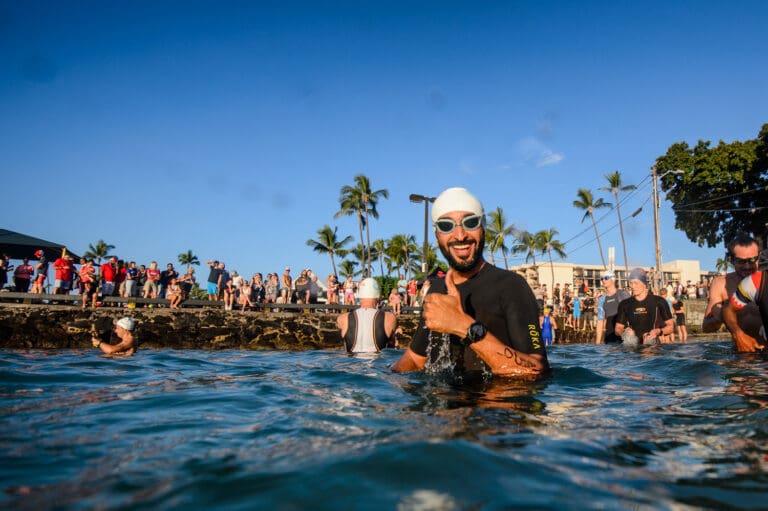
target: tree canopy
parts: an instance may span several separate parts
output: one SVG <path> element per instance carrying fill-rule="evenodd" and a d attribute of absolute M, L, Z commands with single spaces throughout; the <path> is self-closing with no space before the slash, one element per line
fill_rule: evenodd
<path fill-rule="evenodd" d="M 689 239 L 701 246 L 714 247 L 722 241 L 727 241 L 739 233 L 749 233 L 764 245 L 768 223 L 768 131 L 768 124 L 764 124 L 757 139 L 727 143 L 721 141 L 713 148 L 710 142 L 701 140 L 693 147 L 682 141 L 668 147 L 666 154 L 657 158 L 656 166 L 662 188 L 673 205 L 676 221 L 675 227 L 684 232 Z M 684 171 L 678 174 L 672 171 Z"/>

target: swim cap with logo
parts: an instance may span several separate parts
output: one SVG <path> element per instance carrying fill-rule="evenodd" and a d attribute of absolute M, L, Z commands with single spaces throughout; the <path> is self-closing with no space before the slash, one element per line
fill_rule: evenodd
<path fill-rule="evenodd" d="M 439 218 L 448 213 L 454 211 L 466 211 L 477 215 L 484 216 L 484 211 L 481 202 L 472 194 L 464 188 L 458 187 L 454 187 L 445 190 L 437 197 L 432 207 L 431 217 L 433 222 L 436 222 Z"/>

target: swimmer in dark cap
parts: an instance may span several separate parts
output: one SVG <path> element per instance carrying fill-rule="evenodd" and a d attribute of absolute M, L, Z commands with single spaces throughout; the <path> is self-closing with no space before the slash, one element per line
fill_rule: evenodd
<path fill-rule="evenodd" d="M 619 305 L 615 326 L 615 333 L 623 338 L 625 344 L 636 344 L 641 343 L 646 344 L 658 341 L 660 336 L 671 335 L 674 331 L 674 321 L 668 304 L 666 300 L 649 292 L 646 272 L 641 268 L 634 268 L 629 275 L 629 282 L 632 293 L 632 297 L 622 301 Z"/>

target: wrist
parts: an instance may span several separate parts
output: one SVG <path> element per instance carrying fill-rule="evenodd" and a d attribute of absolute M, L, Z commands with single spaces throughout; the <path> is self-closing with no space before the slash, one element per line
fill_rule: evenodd
<path fill-rule="evenodd" d="M 466 346 L 468 346 L 485 338 L 487 334 L 487 327 L 481 322 L 477 321 L 473 321 L 468 327 L 465 335 L 461 342 Z"/>

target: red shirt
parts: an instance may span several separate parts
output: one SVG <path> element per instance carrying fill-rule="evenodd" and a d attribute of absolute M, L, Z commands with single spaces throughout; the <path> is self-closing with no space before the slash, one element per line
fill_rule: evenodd
<path fill-rule="evenodd" d="M 150 281 L 155 281 L 159 280 L 160 276 L 160 272 L 161 273 L 159 269 L 152 269 L 150 268 L 146 270 L 147 280 Z"/>
<path fill-rule="evenodd" d="M 112 264 L 108 262 L 101 266 L 101 275 L 105 282 L 114 282 L 115 280 L 116 269 Z"/>
<path fill-rule="evenodd" d="M 74 266 L 70 260 L 66 258 L 62 257 L 57 259 L 54 263 L 55 277 L 56 280 L 68 281 L 71 280 L 74 269 Z"/>

